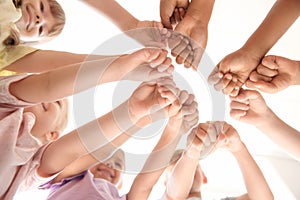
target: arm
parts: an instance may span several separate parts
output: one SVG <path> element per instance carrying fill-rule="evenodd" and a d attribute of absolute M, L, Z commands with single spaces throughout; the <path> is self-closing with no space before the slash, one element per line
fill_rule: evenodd
<path fill-rule="evenodd" d="M 179 96 L 180 101 L 183 105 L 180 112 L 170 118 L 168 123 L 158 143 L 155 147 L 153 151 L 149 156 L 142 170 L 142 172 L 137 175 L 127 196 L 128 199 L 147 199 L 153 187 L 163 172 L 165 168 L 168 164 L 179 141 L 182 135 L 188 131 L 192 127 L 197 123 L 198 119 L 198 115 L 197 104 L 194 100 L 194 95 L 188 95 L 186 91 L 182 91 Z M 172 104 L 173 107 L 177 105 Z"/>
<path fill-rule="evenodd" d="M 95 156 L 99 153 L 97 158 L 101 160 L 104 157 L 110 153 L 111 148 L 110 144 L 98 152 L 97 150 L 113 140 L 123 132 L 131 127 L 134 127 L 138 120 L 150 114 L 150 111 L 155 111 L 152 106 L 164 108 L 173 102 L 176 98 L 173 92 L 174 88 L 167 79 L 161 83 L 168 83 L 167 86 L 158 86 L 157 84 L 147 83 L 142 83 L 133 93 L 129 99 L 107 114 L 75 130 L 52 143 L 48 147 L 45 151 L 41 160 L 40 170 L 39 172 L 44 176 L 49 176 L 63 169 L 75 160 L 84 155 L 91 153 Z M 119 144 L 127 139 L 126 134 L 114 142 Z"/>
<path fill-rule="evenodd" d="M 264 177 L 263 174 L 253 158 L 244 144 L 241 140 L 239 135 L 237 131 L 230 125 L 225 122 L 222 127 L 218 132 L 220 133 L 216 145 L 217 147 L 227 149 L 235 158 L 239 166 L 244 179 L 244 182 L 248 193 L 236 198 L 239 199 L 244 199 L 270 200 L 274 199 L 273 195 L 269 187 L 267 182 Z"/>
<path fill-rule="evenodd" d="M 299 148 L 300 140 L 300 132 L 291 127 L 283 121 L 269 108 L 261 95 L 257 91 L 247 90 L 243 90 L 236 98 L 232 98 L 231 106 L 231 111 L 230 113 L 232 117 L 243 122 L 248 123 L 253 125 L 272 140 L 273 142 L 282 147 L 285 151 L 289 153 L 293 156 L 298 160 L 300 159 L 300 146 Z M 276 126 L 273 125 L 276 124 Z"/>
<path fill-rule="evenodd" d="M 261 171 L 253 158 L 250 154 L 245 145 L 243 144 L 239 150 L 240 151 L 232 152 L 232 153 L 238 163 L 238 164 L 243 175 L 245 186 L 246 184 L 247 193 L 249 194 L 242 196 L 248 196 L 248 199 L 267 200 L 273 200 L 274 198 L 272 193 Z"/>
<path fill-rule="evenodd" d="M 139 21 L 119 4 L 115 1 L 107 0 L 85 0 L 84 2 L 98 10 L 107 16 L 118 28 L 124 32 L 131 29 L 136 28 L 138 21 Z"/>
<path fill-rule="evenodd" d="M 84 62 L 86 60 L 90 61 L 93 60 L 97 60 L 107 58 L 110 56 L 95 55 L 81 54 L 76 54 L 68 52 L 57 51 L 43 50 L 38 50 L 25 56 L 16 61 L 5 68 L 7 70 L 8 70 L 20 73 L 40 73 L 55 69 L 59 67 L 63 67 L 80 63 Z"/>
<path fill-rule="evenodd" d="M 82 64 L 78 64 L 61 68 L 40 74 L 31 75 L 26 78 L 11 84 L 10 91 L 14 96 L 28 102 L 35 103 L 53 101 L 69 96 L 95 86 L 98 84 L 120 80 L 127 74 L 141 64 L 154 62 L 156 63 L 163 63 L 166 58 L 166 54 L 162 50 L 156 49 L 141 49 L 131 54 L 125 55 L 118 58 L 110 58 L 92 61 Z"/>
<path fill-rule="evenodd" d="M 177 162 L 168 181 L 163 199 L 172 200 L 184 200 L 189 196 L 194 180 L 195 173 L 199 164 L 200 154 L 201 148 L 203 144 L 201 140 L 195 136 L 193 132 L 188 136 L 188 140 L 192 140 L 180 159 Z M 197 194 L 201 197 L 200 193 Z"/>
<path fill-rule="evenodd" d="M 124 133 L 123 133 L 115 139 L 105 145 L 97 150 L 96 150 L 77 159 L 70 164 L 66 166 L 60 174 L 52 181 L 53 183 L 58 182 L 65 178 L 73 176 L 82 172 L 88 169 L 89 167 L 98 162 L 104 160 L 110 156 L 115 150 L 125 142 L 135 133 L 143 127 L 141 126 L 146 126 L 148 123 L 141 122 L 141 120 L 136 124 L 139 124 L 139 126 L 133 126 L 128 130 Z"/>
<path fill-rule="evenodd" d="M 262 58 L 273 46 L 279 39 L 297 19 L 300 13 L 300 1 L 296 0 L 277 0 L 262 23 L 250 37 L 242 48 L 253 54 L 257 55 L 257 57 Z"/>
<path fill-rule="evenodd" d="M 167 125 L 159 141 L 148 158 L 142 170 L 136 177 L 127 195 L 127 200 L 136 199 L 147 199 L 151 192 L 153 187 L 163 172 L 165 168 L 168 164 L 179 141 L 181 137 L 177 134 L 178 130 L 174 129 L 169 125 Z"/>

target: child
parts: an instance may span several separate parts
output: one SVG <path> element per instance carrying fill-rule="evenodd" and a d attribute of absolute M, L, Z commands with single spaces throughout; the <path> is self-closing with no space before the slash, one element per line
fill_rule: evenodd
<path fill-rule="evenodd" d="M 273 55 L 269 55 L 264 57 L 259 65 L 256 70 L 251 73 L 249 78 L 246 82 L 246 86 L 251 89 L 257 89 L 263 92 L 270 93 L 276 93 L 292 85 L 300 85 L 300 61 L 292 60 L 282 57 Z"/>
<path fill-rule="evenodd" d="M 300 12 L 300 2 L 297 0 L 291 0 L 287 1 L 281 0 L 277 0 L 264 20 L 256 30 L 250 37 L 242 47 L 238 50 L 230 54 L 223 58 L 215 68 L 209 77 L 209 82 L 214 85 L 218 83 L 226 73 L 230 73 L 237 76 L 237 85 L 240 89 L 249 77 L 251 72 L 260 64 L 261 60 L 279 39 L 288 29 L 296 20 L 299 16 Z M 211 77 L 219 73 L 221 74 L 219 78 L 212 80 Z M 239 94 L 235 91 L 235 95 Z"/>
<path fill-rule="evenodd" d="M 39 73 L 51 70 L 60 67 L 81 63 L 90 61 L 94 61 L 96 65 L 100 60 L 110 57 L 108 56 L 96 55 L 80 54 L 76 54 L 68 52 L 55 51 L 43 50 L 32 49 L 30 54 L 22 54 L 16 57 L 18 55 L 19 51 L 11 52 L 3 52 L 3 60 L 1 60 L 0 67 L 2 69 L 17 73 Z M 166 29 L 162 29 L 162 27 L 159 22 L 137 21 L 139 20 L 133 21 L 129 20 L 132 16 L 125 10 L 121 6 L 120 11 L 129 14 L 118 19 L 119 22 L 132 22 L 130 29 L 146 27 L 139 30 L 144 30 L 139 32 L 133 31 L 130 36 L 139 41 L 143 40 L 142 44 L 146 44 L 157 47 L 166 47 L 166 40 L 169 34 Z M 102 6 L 105 5 L 105 7 L 114 10 L 111 6 L 115 6 L 116 3 L 109 1 L 106 3 L 101 3 Z M 96 4 L 95 7 L 99 6 L 99 1 L 93 1 L 90 3 Z M 116 15 L 116 12 L 113 12 L 112 15 Z M 25 12 L 25 16 L 27 16 L 27 12 Z M 8 48 L 13 50 L 15 47 L 11 48 Z"/>
<path fill-rule="evenodd" d="M 78 66 L 71 66 L 44 73 L 32 75 L 21 75 L 5 77 L 1 77 L 1 127 L 1 144 L 2 149 L 1 164 L 1 180 L 5 180 L 2 184 L 0 197 L 6 199 L 11 198 L 16 191 L 23 178 L 29 173 L 36 175 L 35 170 L 43 154 L 49 162 L 57 154 L 62 162 L 61 166 L 57 161 L 53 169 L 53 163 L 47 164 L 45 170 L 41 162 L 39 176 L 48 177 L 58 172 L 64 167 L 65 163 L 71 162 L 77 156 L 91 152 L 112 139 L 119 134 L 120 129 L 133 125 L 138 119 L 150 111 L 154 103 L 160 105 L 165 105 L 171 102 L 175 98 L 172 92 L 168 88 L 172 87 L 172 83 L 167 86 L 158 86 L 155 82 L 150 85 L 146 85 L 136 90 L 129 102 L 125 102 L 114 111 L 100 118 L 101 130 L 105 137 L 104 139 L 98 132 L 90 132 L 90 126 L 99 121 L 96 120 L 78 129 L 78 130 L 64 136 L 58 142 L 46 147 L 46 144 L 58 138 L 60 134 L 58 125 L 63 124 L 67 106 L 61 99 L 73 94 L 74 91 L 79 92 L 99 84 L 112 81 L 119 80 L 123 77 L 131 70 L 144 63 L 165 63 L 166 57 L 164 53 L 158 49 L 143 49 L 131 54 L 117 59 L 108 66 L 96 66 L 92 65 Z M 90 81 L 93 76 L 96 72 L 100 73 L 96 82 Z M 84 69 L 85 78 L 79 76 L 80 68 Z M 95 135 L 98 142 L 90 144 L 89 141 L 93 141 Z M 69 159 L 59 156 L 63 154 L 70 155 Z M 56 152 L 54 147 L 62 148 L 61 151 Z M 66 147 L 65 142 L 71 145 L 67 149 L 63 149 Z M 79 91 L 75 87 L 77 82 L 80 87 Z M 127 112 L 128 108 L 133 116 L 129 116 Z M 75 142 L 74 149 L 69 148 Z M 75 151 L 76 147 L 79 149 L 79 153 Z M 119 70 L 121 64 L 123 66 L 122 70 Z M 15 156 L 16 152 L 21 157 Z M 147 102 L 144 98 L 150 98 Z M 40 153 L 34 154 L 40 149 Z M 10 137 L 6 138 L 9 132 Z M 64 75 L 68 73 L 68 78 Z M 143 106 L 145 102 L 148 106 Z M 44 155 L 45 147 L 47 150 Z M 28 185 L 32 184 L 30 180 Z M 114 77 L 110 76 L 114 73 Z"/>
<path fill-rule="evenodd" d="M 223 127 L 220 129 L 216 124 L 220 122 L 209 122 L 207 123 L 200 123 L 197 128 L 194 128 L 188 138 L 188 145 L 186 149 L 182 154 L 178 161 L 176 162 L 171 174 L 168 179 L 165 193 L 162 199 L 170 199 L 183 200 L 188 198 L 193 199 L 201 199 L 201 185 L 206 183 L 207 179 L 200 167 L 199 162 L 201 149 L 203 148 L 205 142 L 208 138 L 210 134 L 217 134 L 211 132 L 218 132 L 217 135 L 219 135 L 216 145 L 216 147 L 226 149 L 231 152 L 236 159 L 243 175 L 246 188 L 248 193 L 235 198 L 224 198 L 227 199 L 265 199 L 263 200 L 273 199 L 273 195 L 262 173 L 240 138 L 237 132 L 233 127 L 226 123 L 223 123 Z M 210 128 L 211 125 L 215 128 Z"/>
<path fill-rule="evenodd" d="M 256 91 L 252 90 L 241 90 L 240 94 L 234 98 L 231 98 L 231 102 L 230 107 L 231 109 L 230 114 L 233 118 L 242 122 L 248 123 L 253 125 L 262 132 L 268 137 L 275 143 L 279 145 L 285 151 L 292 155 L 295 159 L 300 160 L 300 132 L 291 127 L 279 118 L 267 105 L 260 93 Z M 276 126 L 273 125 L 276 124 Z"/>
<path fill-rule="evenodd" d="M 64 186 L 56 188 L 57 182 L 63 183 L 65 178 L 78 174 L 80 174 L 83 165 L 92 164 L 91 160 L 96 160 L 90 155 L 87 157 L 81 158 L 75 162 L 70 166 L 62 171 L 62 173 L 55 178 L 51 183 L 53 188 L 48 198 L 49 199 L 101 199 L 112 199 L 112 195 L 116 199 L 142 199 L 137 195 L 143 190 L 143 186 L 148 186 L 144 183 L 141 187 L 137 182 L 141 179 L 136 179 L 127 196 L 120 197 L 115 195 L 117 191 L 115 187 L 111 187 L 104 191 L 103 187 L 100 187 L 101 182 L 93 180 L 91 184 L 88 184 L 89 188 L 83 189 L 87 184 L 81 187 L 81 185 L 86 177 L 82 178 L 79 180 L 73 179 Z M 182 131 L 188 129 L 198 122 L 198 115 L 196 107 L 197 105 L 193 100 L 193 95 L 187 95 L 186 91 L 181 91 L 178 97 L 180 102 L 174 101 L 168 108 L 163 110 L 171 117 L 158 143 L 152 152 L 158 156 L 159 163 L 151 163 L 152 167 L 161 167 L 168 163 L 168 154 L 172 155 L 173 149 L 182 135 Z M 127 134 L 124 133 L 107 145 L 116 148 L 124 142 L 124 137 L 128 138 Z M 110 182 L 115 183 L 113 174 L 110 176 L 105 173 L 101 173 L 101 168 L 99 174 L 106 174 L 105 178 Z M 99 153 L 103 152 L 103 148 L 99 148 Z M 147 170 L 149 170 L 149 164 L 145 164 Z M 75 197 L 73 192 L 77 192 Z M 159 154 L 155 153 L 159 150 Z M 181 108 L 181 103 L 184 106 Z M 148 177 L 151 181 L 151 177 Z M 150 157 L 152 157 L 151 153 Z"/>
<path fill-rule="evenodd" d="M 59 4 L 54 0 L 41 1 L 35 0 L 24 0 L 22 1 L 18 0 L 14 1 L 10 0 L 0 0 L 1 13 L 0 24 L 1 24 L 0 35 L 0 58 L 1 56 L 0 69 L 1 69 L 19 59 L 37 50 L 37 49 L 28 46 L 20 45 L 18 43 L 27 43 L 45 40 L 58 35 L 63 29 L 65 22 L 65 15 L 63 10 Z"/>

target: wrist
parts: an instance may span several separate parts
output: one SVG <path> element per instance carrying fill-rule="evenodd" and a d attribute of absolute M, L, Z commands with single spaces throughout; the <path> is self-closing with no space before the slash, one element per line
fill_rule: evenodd
<path fill-rule="evenodd" d="M 185 16 L 190 16 L 201 24 L 206 26 L 207 28 L 210 19 L 214 4 L 214 0 L 205 0 L 201 1 L 191 1 L 191 3 L 189 5 Z"/>
<path fill-rule="evenodd" d="M 236 144 L 234 148 L 230 150 L 231 152 L 235 157 L 241 155 L 239 154 L 243 154 L 244 151 L 248 149 L 246 148 L 245 144 L 241 141 L 237 144 Z"/>
<path fill-rule="evenodd" d="M 189 148 L 184 151 L 183 155 L 188 158 L 194 160 L 200 160 L 200 153 L 199 149 L 193 146 L 190 146 Z"/>
<path fill-rule="evenodd" d="M 265 51 L 260 50 L 260 48 L 255 45 L 249 45 L 246 43 L 245 45 L 241 47 L 238 51 L 239 51 L 244 54 L 247 55 L 252 58 L 258 61 L 259 61 L 263 58 L 266 53 Z"/>
<path fill-rule="evenodd" d="M 296 72 L 292 74 L 294 75 L 291 85 L 300 85 L 300 61 L 295 61 L 297 66 L 296 68 Z"/>

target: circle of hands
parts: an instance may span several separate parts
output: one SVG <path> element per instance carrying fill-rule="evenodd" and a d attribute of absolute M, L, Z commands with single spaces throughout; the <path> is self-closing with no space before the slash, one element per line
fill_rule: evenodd
<path fill-rule="evenodd" d="M 199 158 L 203 158 L 219 147 L 225 148 L 231 151 L 237 151 L 241 146 L 241 142 L 236 130 L 224 122 L 211 122 L 198 124 L 198 115 L 197 104 L 193 95 L 184 90 L 180 90 L 172 79 L 172 74 L 174 67 L 172 64 L 172 60 L 168 55 L 168 50 L 177 64 L 182 64 L 186 68 L 190 68 L 197 71 L 207 43 L 207 25 L 204 25 L 196 19 L 190 16 L 188 10 L 190 2 L 185 0 L 177 1 L 177 5 L 170 6 L 167 0 L 161 0 L 161 7 L 167 7 L 160 13 L 162 22 L 150 21 L 138 21 L 135 31 L 128 31 L 127 34 L 134 38 L 142 44 L 147 47 L 162 49 L 157 57 L 147 64 L 133 70 L 129 75 L 133 79 L 148 81 L 139 87 L 151 87 L 157 96 L 161 96 L 157 100 L 156 105 L 160 105 L 153 109 L 147 111 L 148 115 L 143 118 L 146 123 L 152 122 L 164 116 L 169 118 L 169 123 L 176 127 L 181 126 L 176 131 L 180 134 L 186 133 L 191 129 L 187 142 L 187 149 L 197 149 Z M 212 70 L 208 78 L 208 83 L 214 86 L 216 90 L 230 96 L 230 115 L 235 119 L 248 123 L 252 122 L 259 117 L 262 118 L 272 111 L 268 107 L 262 97 L 256 90 L 269 93 L 275 93 L 286 88 L 295 81 L 295 76 L 292 72 L 296 70 L 297 66 L 290 60 L 277 56 L 266 56 L 262 58 L 255 55 L 248 49 L 243 47 L 238 50 L 224 57 Z"/>

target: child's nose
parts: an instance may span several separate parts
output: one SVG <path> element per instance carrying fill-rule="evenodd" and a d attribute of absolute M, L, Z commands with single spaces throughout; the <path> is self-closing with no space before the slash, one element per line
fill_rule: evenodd
<path fill-rule="evenodd" d="M 40 24 L 43 22 L 43 18 L 41 17 L 42 16 L 37 14 L 35 20 L 35 25 L 39 25 Z"/>

